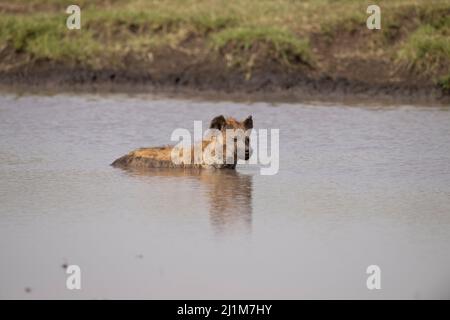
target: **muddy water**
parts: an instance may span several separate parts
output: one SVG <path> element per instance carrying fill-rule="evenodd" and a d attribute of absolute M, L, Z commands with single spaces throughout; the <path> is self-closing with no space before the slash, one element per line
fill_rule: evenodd
<path fill-rule="evenodd" d="M 450 298 L 450 109 L 429 107 L 370 108 L 322 105 L 206 102 L 119 96 L 23 96 L 2 95 L 0 99 L 0 298 L 398 298 Z M 261 176 L 258 167 L 242 166 L 236 173 L 222 172 L 196 174 L 170 171 L 128 172 L 110 167 L 109 163 L 133 148 L 169 143 L 172 130 L 179 127 L 193 130 L 193 120 L 208 120 L 221 113 L 242 118 L 252 113 L 256 128 L 280 128 L 280 170 L 275 176 Z M 64 264 L 75 264 L 81 267 L 82 290 L 67 291 Z M 366 267 L 377 264 L 381 269 L 381 290 L 367 290 Z"/>

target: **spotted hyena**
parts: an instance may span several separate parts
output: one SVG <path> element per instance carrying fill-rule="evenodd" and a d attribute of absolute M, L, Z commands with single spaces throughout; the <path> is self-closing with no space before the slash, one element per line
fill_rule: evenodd
<path fill-rule="evenodd" d="M 250 133 L 253 126 L 253 121 L 251 115 L 241 122 L 231 117 L 226 118 L 222 115 L 213 118 L 208 129 L 214 129 L 210 130 L 210 134 L 208 138 L 203 140 L 196 145 L 192 146 L 187 150 L 176 146 L 169 146 L 145 148 L 141 148 L 133 151 L 115 160 L 111 165 L 117 167 L 134 169 L 143 168 L 224 168 L 235 169 L 238 159 L 248 160 L 251 156 L 250 139 Z"/>

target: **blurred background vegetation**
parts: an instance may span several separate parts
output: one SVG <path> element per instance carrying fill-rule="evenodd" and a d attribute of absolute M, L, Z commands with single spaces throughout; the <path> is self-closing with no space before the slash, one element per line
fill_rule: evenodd
<path fill-rule="evenodd" d="M 272 64 L 288 70 L 301 70 L 306 73 L 318 73 L 349 78 L 372 77 L 381 82 L 390 79 L 413 81 L 428 81 L 450 90 L 450 0 L 391 0 L 375 1 L 381 7 L 382 30 L 370 30 L 366 29 L 366 7 L 374 1 L 340 0 L 308 0 L 304 1 L 286 0 L 271 1 L 257 0 L 236 1 L 230 0 L 172 0 L 164 1 L 142 0 L 85 0 L 69 1 L 47 0 L 10 0 L 0 2 L 0 71 L 7 71 L 40 61 L 90 68 L 94 70 L 105 68 L 127 69 L 130 59 L 143 66 L 154 63 L 158 53 L 163 52 L 166 59 L 175 59 L 171 53 L 182 54 L 184 60 L 194 60 L 200 57 L 218 57 L 229 68 L 241 70 L 246 78 L 251 78 L 253 70 Z M 77 3 L 81 8 L 81 30 L 70 30 L 66 28 L 66 6 Z"/>

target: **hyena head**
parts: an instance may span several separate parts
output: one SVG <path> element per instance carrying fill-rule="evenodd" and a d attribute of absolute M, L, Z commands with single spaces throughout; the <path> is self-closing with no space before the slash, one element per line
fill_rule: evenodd
<path fill-rule="evenodd" d="M 228 167 L 235 168 L 238 159 L 247 160 L 251 157 L 252 151 L 250 144 L 250 136 L 253 125 L 252 115 L 241 122 L 231 117 L 226 118 L 222 115 L 213 118 L 208 129 L 214 129 L 221 133 L 215 141 L 219 148 L 221 147 L 223 151 L 222 154 L 224 167 Z"/>

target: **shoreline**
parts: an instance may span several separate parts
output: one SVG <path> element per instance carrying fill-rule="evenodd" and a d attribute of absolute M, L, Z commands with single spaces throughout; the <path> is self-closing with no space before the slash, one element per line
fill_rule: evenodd
<path fill-rule="evenodd" d="M 87 93 L 112 94 L 147 94 L 178 98 L 187 98 L 222 101 L 226 100 L 237 101 L 285 103 L 303 103 L 314 102 L 354 104 L 413 105 L 433 105 L 446 106 L 450 105 L 450 94 L 438 87 L 430 85 L 408 84 L 376 84 L 350 80 L 343 78 L 334 79 L 325 76 L 314 78 L 293 74 L 267 73 L 261 72 L 248 81 L 243 74 L 233 73 L 225 75 L 209 76 L 202 81 L 201 75 L 189 74 L 171 74 L 155 79 L 151 74 L 101 70 L 94 71 L 59 67 L 54 69 L 40 70 L 30 69 L 7 74 L 0 72 L 0 92 L 23 94 L 36 94 L 47 93 L 52 94 L 67 93 L 82 94 Z"/>

